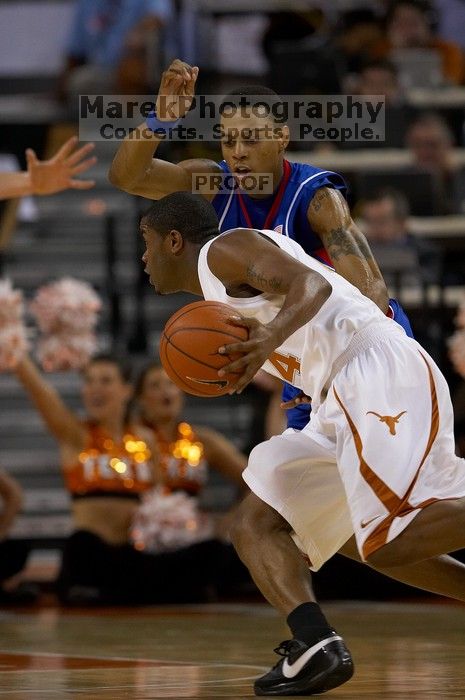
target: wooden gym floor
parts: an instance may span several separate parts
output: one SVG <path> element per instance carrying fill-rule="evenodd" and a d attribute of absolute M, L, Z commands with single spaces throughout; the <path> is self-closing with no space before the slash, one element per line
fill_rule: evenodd
<path fill-rule="evenodd" d="M 0 612 L 0 700 L 67 700 L 74 697 L 83 700 L 156 700 L 160 698 L 228 698 L 239 700 L 253 697 L 253 680 L 276 661 L 271 649 L 288 636 L 282 620 L 266 605 L 226 606 L 64 611 L 52 608 L 34 612 Z M 325 605 L 324 609 L 332 623 L 345 638 L 352 652 L 356 666 L 355 677 L 348 683 L 325 697 L 357 700 L 394 699 L 465 698 L 465 607 L 451 604 L 407 604 L 343 603 Z"/>

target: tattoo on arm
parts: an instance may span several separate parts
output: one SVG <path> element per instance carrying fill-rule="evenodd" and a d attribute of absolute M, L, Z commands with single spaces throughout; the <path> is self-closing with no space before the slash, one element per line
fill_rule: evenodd
<path fill-rule="evenodd" d="M 363 257 L 367 260 L 373 260 L 373 255 L 371 251 L 367 241 L 364 235 L 360 234 L 361 235 L 357 235 L 356 240 L 357 245 Z"/>
<path fill-rule="evenodd" d="M 330 196 L 329 192 L 327 188 L 320 188 L 316 193 L 312 199 L 310 205 L 311 209 L 315 212 L 318 212 L 323 204 Z"/>
<path fill-rule="evenodd" d="M 361 258 L 365 258 L 364 253 L 350 235 L 346 231 L 343 227 L 337 227 L 339 228 L 331 229 L 325 238 L 325 245 L 330 257 L 334 262 L 345 256 L 352 255 Z"/>
<path fill-rule="evenodd" d="M 264 287 L 269 288 L 270 291 L 275 292 L 279 292 L 281 288 L 282 281 L 279 277 L 275 277 L 267 278 L 260 273 L 255 267 L 253 263 L 247 267 L 247 277 L 252 287 L 256 288 L 260 288 Z"/>

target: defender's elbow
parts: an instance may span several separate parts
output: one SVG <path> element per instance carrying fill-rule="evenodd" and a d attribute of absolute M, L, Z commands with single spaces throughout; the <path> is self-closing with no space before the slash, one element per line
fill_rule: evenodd
<path fill-rule="evenodd" d="M 121 171 L 112 164 L 109 169 L 107 177 L 110 183 L 115 187 L 131 194 L 133 190 L 133 183 L 127 179 Z"/>

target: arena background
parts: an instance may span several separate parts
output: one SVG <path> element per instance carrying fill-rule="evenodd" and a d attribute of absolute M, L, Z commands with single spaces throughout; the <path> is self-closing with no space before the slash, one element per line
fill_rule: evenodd
<path fill-rule="evenodd" d="M 462 357 L 452 363 L 448 341 L 457 330 L 457 309 L 465 303 L 465 42 L 465 3 L 461 0 L 436 0 L 427 11 L 430 43 L 405 53 L 390 51 L 384 23 L 389 3 L 375 0 L 297 1 L 173 0 L 162 25 L 147 32 L 136 61 L 121 68 L 120 89 L 128 94 L 155 94 L 162 71 L 175 56 L 201 68 L 196 93 L 221 95 L 240 84 L 265 84 L 283 94 L 369 94 L 370 79 L 390 93 L 386 113 L 386 140 L 378 145 L 292 142 L 287 158 L 341 172 L 349 184 L 349 203 L 368 238 L 393 296 L 403 303 L 418 339 L 438 362 L 449 383 L 454 402 L 458 454 L 465 455 L 465 389 Z M 187 294 L 155 299 L 140 263 L 142 248 L 137 221 L 149 201 L 123 193 L 108 182 L 107 173 L 118 143 L 95 143 L 98 162 L 86 176 L 96 179 L 95 187 L 85 192 L 69 191 L 48 197 L 30 197 L 0 202 L 0 273 L 30 300 L 39 286 L 68 275 L 89 283 L 104 301 L 97 331 L 100 348 L 128 355 L 137 369 L 156 356 L 160 332 L 171 313 L 190 300 Z M 40 159 L 47 159 L 77 128 L 76 103 L 61 92 L 68 39 L 75 3 L 69 0 L 0 1 L 0 171 L 26 169 L 25 148 L 34 148 Z M 14 376 L 0 373 L 0 465 L 21 483 L 26 499 L 9 536 L 32 547 L 22 578 L 40 585 L 39 607 L 55 605 L 53 584 L 63 542 L 71 530 L 68 496 L 63 485 L 57 448 Z M 240 450 L 249 451 L 261 433 L 268 394 L 253 386 L 242 395 L 212 400 L 187 397 L 185 417 L 223 432 Z M 359 599 L 373 600 L 424 599 L 425 595 L 336 557 L 314 576 L 315 591 L 322 600 Z M 364 227 L 364 202 L 381 186 L 401 191 L 410 208 L 402 235 L 383 239 Z M 160 156 L 175 161 L 190 157 L 221 158 L 217 143 L 164 144 Z M 217 474 L 212 473 L 202 501 L 210 508 L 221 512 L 234 500 L 235 489 Z M 79 410 L 78 373 L 57 371 L 48 376 L 71 407 Z M 426 115 L 430 122 L 416 139 L 409 135 L 410 124 Z M 233 600 L 257 603 L 261 597 L 250 585 Z M 367 75 L 368 67 L 378 60 L 379 74 Z"/>

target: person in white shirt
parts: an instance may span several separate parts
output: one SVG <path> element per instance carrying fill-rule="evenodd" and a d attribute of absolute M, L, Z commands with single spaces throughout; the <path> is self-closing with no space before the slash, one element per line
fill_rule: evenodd
<path fill-rule="evenodd" d="M 219 235 L 213 207 L 200 197 L 180 191 L 155 202 L 140 223 L 147 248 L 142 259 L 157 294 L 185 291 L 229 304 L 241 315 L 232 322 L 249 328 L 249 340 L 219 348 L 220 354 L 242 353 L 242 357 L 227 364 L 218 374 L 221 378 L 231 371 L 243 372 L 229 393 L 240 393 L 260 368 L 293 383 L 312 399 L 312 415 L 302 432 L 290 430 L 255 447 L 243 476 L 255 495 L 273 507 L 287 521 L 313 569 L 317 569 L 354 536 L 361 559 L 380 568 L 407 567 L 416 562 L 436 567 L 433 557 L 465 546 L 465 461 L 454 454 L 453 417 L 449 391 L 443 375 L 423 348 L 349 283 L 329 267 L 307 255 L 297 243 L 275 232 L 235 229 Z M 353 674 L 352 660 L 341 638 L 329 627 L 323 615 L 304 638 L 296 635 L 280 649 L 284 659 L 254 684 L 256 694 L 290 695 L 305 692 L 323 692 L 344 682 Z M 244 559 L 263 593 L 278 609 L 294 614 L 304 602 L 293 585 L 293 571 L 279 572 L 279 551 L 273 567 L 256 550 Z M 233 538 L 242 557 L 241 539 L 247 539 L 246 528 L 240 526 Z M 269 556 L 271 542 L 263 541 L 263 548 Z M 279 550 L 279 537 L 272 544 Z M 286 586 L 294 592 L 286 597 Z"/>

